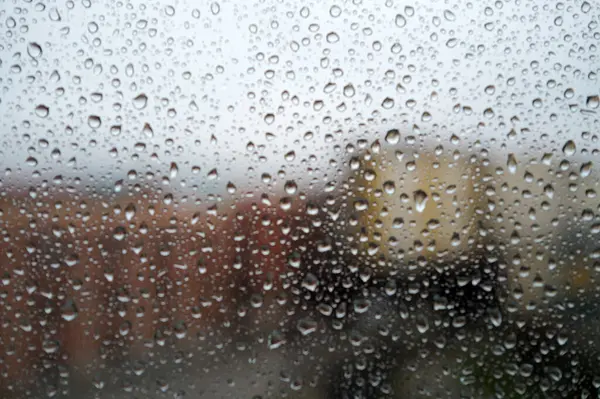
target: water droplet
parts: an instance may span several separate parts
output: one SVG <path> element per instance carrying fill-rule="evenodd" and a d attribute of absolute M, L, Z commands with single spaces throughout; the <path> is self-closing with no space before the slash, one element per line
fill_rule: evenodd
<path fill-rule="evenodd" d="M 270 113 L 264 116 L 264 120 L 267 125 L 271 125 L 274 122 L 275 118 L 274 114 Z"/>
<path fill-rule="evenodd" d="M 173 179 L 177 177 L 179 169 L 178 168 L 177 163 L 173 162 L 172 162 L 170 166 L 170 178 Z"/>
<path fill-rule="evenodd" d="M 353 97 L 355 94 L 355 90 L 353 85 L 351 84 L 349 84 L 345 86 L 343 90 L 343 94 L 347 97 Z"/>
<path fill-rule="evenodd" d="M 395 17 L 395 25 L 401 28 L 405 27 L 407 22 L 406 18 L 401 14 L 397 14 Z"/>
<path fill-rule="evenodd" d="M 143 133 L 145 137 L 149 138 L 153 138 L 154 137 L 154 133 L 152 128 L 151 127 L 148 123 L 145 123 L 142 129 L 142 133 Z"/>
<path fill-rule="evenodd" d="M 400 133 L 397 129 L 393 129 L 388 131 L 385 137 L 385 141 L 389 144 L 394 145 L 398 143 L 400 139 Z"/>
<path fill-rule="evenodd" d="M 591 109 L 596 109 L 599 107 L 600 103 L 600 98 L 598 95 L 594 95 L 592 96 L 588 96 L 586 102 L 586 106 Z"/>
<path fill-rule="evenodd" d="M 326 39 L 328 43 L 337 43 L 339 40 L 339 35 L 335 32 L 331 32 L 326 35 Z"/>
<path fill-rule="evenodd" d="M 121 134 L 122 130 L 122 129 L 121 125 L 114 125 L 110 127 L 110 131 L 111 135 L 115 136 L 119 136 Z"/>
<path fill-rule="evenodd" d="M 591 4 L 589 2 L 585 1 L 586 2 L 583 2 L 581 6 L 581 10 L 583 13 L 587 13 L 589 12 L 591 8 Z"/>
<path fill-rule="evenodd" d="M 508 171 L 512 174 L 516 174 L 517 170 L 517 161 L 514 154 L 512 153 L 511 153 L 508 155 L 507 164 Z"/>
<path fill-rule="evenodd" d="M 210 170 L 207 175 L 207 178 L 210 180 L 216 180 L 218 177 L 218 172 L 216 168 L 211 170 Z"/>
<path fill-rule="evenodd" d="M 417 315 L 416 320 L 416 326 L 419 333 L 423 334 L 429 330 L 429 323 L 427 319 L 424 315 Z"/>
<path fill-rule="evenodd" d="M 94 115 L 90 115 L 88 118 L 88 124 L 91 128 L 96 129 L 100 127 L 101 125 L 101 118 L 98 116 Z"/>
<path fill-rule="evenodd" d="M 288 195 L 292 195 L 296 193 L 297 191 L 297 185 L 295 181 L 287 181 L 284 187 L 285 191 Z"/>
<path fill-rule="evenodd" d="M 114 229 L 113 234 L 113 238 L 118 241 L 123 241 L 125 238 L 127 234 L 125 228 L 121 226 L 118 226 Z"/>
<path fill-rule="evenodd" d="M 39 104 L 35 109 L 35 113 L 38 117 L 45 118 L 49 115 L 49 108 L 46 106 L 42 104 Z"/>
<path fill-rule="evenodd" d="M 331 5 L 329 12 L 332 17 L 336 18 L 340 16 L 342 12 L 341 8 L 339 6 L 335 5 L 333 5 L 332 7 Z"/>
<path fill-rule="evenodd" d="M 76 318 L 78 314 L 78 310 L 75 303 L 72 299 L 67 299 L 61 308 L 61 316 L 64 320 L 68 321 L 72 321 Z"/>
<path fill-rule="evenodd" d="M 29 156 L 26 160 L 26 164 L 29 166 L 33 167 L 37 166 L 38 162 L 36 158 Z"/>
<path fill-rule="evenodd" d="M 52 7 L 49 11 L 49 16 L 50 20 L 56 22 L 61 20 L 61 17 L 59 12 L 57 8 L 56 7 Z"/>
<path fill-rule="evenodd" d="M 484 116 L 485 117 L 489 119 L 493 118 L 495 115 L 495 114 L 492 108 L 489 108 L 485 109 L 483 114 Z"/>
<path fill-rule="evenodd" d="M 360 298 L 355 300 L 354 300 L 353 304 L 354 310 L 354 312 L 359 314 L 367 312 L 371 304 L 370 300 L 369 300 L 365 298 Z"/>
<path fill-rule="evenodd" d="M 220 12 L 220 7 L 219 3 L 215 2 L 213 2 L 210 6 L 211 13 L 214 15 L 218 15 Z"/>
<path fill-rule="evenodd" d="M 331 316 L 333 312 L 333 308 L 331 305 L 324 303 L 319 303 L 316 307 L 316 308 L 322 315 L 327 316 Z"/>
<path fill-rule="evenodd" d="M 125 216 L 127 221 L 130 221 L 134 219 L 136 214 L 136 207 L 132 203 L 128 205 L 125 210 Z"/>
<path fill-rule="evenodd" d="M 228 182 L 227 186 L 226 187 L 228 193 L 230 194 L 234 194 L 236 191 L 237 190 L 235 185 L 231 182 Z"/>
<path fill-rule="evenodd" d="M 454 48 L 458 43 L 458 39 L 454 38 L 450 38 L 450 39 L 446 41 L 446 46 L 449 48 Z"/>
<path fill-rule="evenodd" d="M 583 179 L 584 178 L 590 175 L 592 168 L 592 161 L 583 163 L 580 169 L 580 175 Z"/>
<path fill-rule="evenodd" d="M 285 337 L 281 332 L 277 331 L 274 331 L 269 335 L 268 340 L 268 348 L 272 350 L 277 349 L 282 346 L 286 342 Z"/>
<path fill-rule="evenodd" d="M 486 94 L 491 95 L 493 95 L 495 92 L 495 86 L 491 85 L 487 85 L 484 90 Z"/>
<path fill-rule="evenodd" d="M 285 160 L 289 162 L 295 161 L 294 160 L 296 156 L 295 151 L 290 151 L 284 155 Z"/>
<path fill-rule="evenodd" d="M 491 322 L 494 327 L 500 327 L 502 323 L 502 314 L 498 308 L 491 308 L 489 309 L 488 310 L 488 314 Z"/>
<path fill-rule="evenodd" d="M 393 181 L 389 180 L 385 182 L 384 181 L 383 187 L 386 194 L 391 195 L 395 193 L 395 184 Z"/>
<path fill-rule="evenodd" d="M 43 52 L 41 47 L 38 43 L 34 42 L 30 42 L 27 47 L 27 52 L 29 56 L 35 59 L 36 59 L 42 56 Z"/>
<path fill-rule="evenodd" d="M 443 12 L 444 18 L 448 21 L 455 21 L 456 18 L 454 13 L 452 11 L 448 10 L 444 10 L 444 14 Z"/>
<path fill-rule="evenodd" d="M 390 109 L 394 107 L 395 102 L 392 98 L 388 97 L 384 99 L 382 103 L 382 107 L 385 109 Z"/>
<path fill-rule="evenodd" d="M 144 109 L 147 105 L 147 103 L 148 99 L 146 95 L 142 93 L 135 97 L 133 100 L 134 107 L 139 110 Z"/>
<path fill-rule="evenodd" d="M 88 32 L 92 34 L 95 34 L 97 31 L 98 33 L 99 28 L 98 24 L 92 21 L 93 22 L 88 23 Z"/>
<path fill-rule="evenodd" d="M 308 290 L 313 292 L 316 291 L 319 281 L 317 277 L 313 274 L 311 273 L 307 273 L 304 278 L 302 282 L 302 287 Z"/>
<path fill-rule="evenodd" d="M 576 146 L 573 140 L 568 140 L 565 144 L 562 149 L 563 153 L 567 156 L 571 156 L 575 154 L 576 150 Z"/>
<path fill-rule="evenodd" d="M 307 318 L 300 319 L 297 323 L 297 328 L 300 333 L 305 336 L 309 335 L 315 332 L 318 326 L 317 322 L 314 320 L 310 318 L 306 317 Z"/>
<path fill-rule="evenodd" d="M 425 192 L 421 190 L 418 190 L 413 193 L 413 196 L 415 204 L 415 209 L 419 212 L 423 212 L 425 209 L 428 200 L 428 196 Z"/>
<path fill-rule="evenodd" d="M 562 26 L 563 22 L 563 18 L 560 16 L 559 16 L 555 18 L 554 23 L 557 26 Z"/>

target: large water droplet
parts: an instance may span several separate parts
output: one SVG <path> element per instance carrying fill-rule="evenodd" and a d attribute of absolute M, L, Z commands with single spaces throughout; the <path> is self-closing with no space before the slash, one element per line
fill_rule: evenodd
<path fill-rule="evenodd" d="M 395 18 L 395 25 L 401 28 L 405 27 L 407 22 L 406 18 L 401 14 L 397 14 Z"/>
<path fill-rule="evenodd" d="M 268 348 L 272 350 L 277 349 L 283 345 L 286 341 L 284 336 L 281 332 L 277 331 L 274 331 L 269 335 L 268 340 Z"/>
<path fill-rule="evenodd" d="M 422 190 L 418 190 L 413 193 L 413 197 L 415 202 L 415 209 L 419 212 L 423 212 L 425 209 L 428 199 L 428 195 Z"/>
<path fill-rule="evenodd" d="M 400 139 L 400 133 L 397 129 L 393 129 L 388 131 L 385 137 L 385 141 L 389 144 L 394 145 L 398 143 Z"/>
<path fill-rule="evenodd" d="M 143 109 L 147 106 L 148 98 L 145 94 L 142 93 L 135 97 L 133 100 L 134 107 L 139 110 Z"/>
<path fill-rule="evenodd" d="M 46 106 L 42 104 L 39 104 L 35 109 L 35 113 L 38 117 L 45 118 L 49 115 L 49 108 Z"/>
<path fill-rule="evenodd" d="M 512 153 L 508 154 L 507 165 L 508 170 L 511 174 L 515 174 L 517 170 L 517 161 L 514 154 Z"/>
<path fill-rule="evenodd" d="M 600 98 L 598 95 L 594 95 L 592 96 L 588 96 L 586 102 L 586 106 L 591 109 L 596 109 L 599 107 L 600 103 Z"/>
<path fill-rule="evenodd" d="M 27 52 L 29 56 L 35 59 L 39 58 L 43 53 L 41 46 L 38 43 L 34 42 L 30 42 L 27 47 Z"/>
<path fill-rule="evenodd" d="M 68 321 L 72 321 L 76 318 L 78 314 L 78 310 L 75 303 L 72 299 L 67 299 L 61 308 L 61 316 L 64 320 Z"/>
<path fill-rule="evenodd" d="M 567 156 L 571 156 L 575 154 L 576 148 L 574 141 L 570 140 L 568 140 L 565 144 L 562 149 L 563 153 Z"/>
<path fill-rule="evenodd" d="M 318 326 L 317 322 L 314 320 L 310 318 L 306 317 L 307 318 L 300 319 L 297 323 L 297 328 L 300 333 L 305 336 L 311 334 L 315 332 Z"/>

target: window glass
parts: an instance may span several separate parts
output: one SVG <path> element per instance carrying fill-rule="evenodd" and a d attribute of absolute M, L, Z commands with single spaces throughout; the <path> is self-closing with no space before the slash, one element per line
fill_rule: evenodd
<path fill-rule="evenodd" d="M 599 5 L 591 1 L 320 1 L 112 1 L 72 0 L 57 2 L 4 0 L 0 14 L 0 398 L 591 398 L 600 396 L 599 310 L 600 228 L 597 167 L 600 88 L 598 81 Z"/>

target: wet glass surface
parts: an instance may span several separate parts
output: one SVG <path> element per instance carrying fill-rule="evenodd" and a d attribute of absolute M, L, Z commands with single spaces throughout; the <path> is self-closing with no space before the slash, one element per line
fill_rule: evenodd
<path fill-rule="evenodd" d="M 592 1 L 543 2 L 533 1 L 337 1 L 333 2 L 233 1 L 89 1 L 44 2 L 7 0 L 0 7 L 0 398 L 592 398 L 600 396 L 598 277 L 600 271 L 598 142 L 600 6 Z"/>

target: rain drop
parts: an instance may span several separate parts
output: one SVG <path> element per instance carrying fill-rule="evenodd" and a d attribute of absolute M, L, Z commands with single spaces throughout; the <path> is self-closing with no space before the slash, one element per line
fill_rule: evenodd
<path fill-rule="evenodd" d="M 567 156 L 571 156 L 575 154 L 576 150 L 576 146 L 574 142 L 572 140 L 568 140 L 564 145 L 562 149 L 563 153 Z"/>
<path fill-rule="evenodd" d="M 146 95 L 142 93 L 135 97 L 133 100 L 134 107 L 139 110 L 144 109 L 147 105 L 147 103 L 148 99 Z"/>
<path fill-rule="evenodd" d="M 35 109 L 35 113 L 38 117 L 43 118 L 44 118 L 48 117 L 49 113 L 49 109 L 47 106 L 40 104 L 42 105 L 38 105 Z"/>
<path fill-rule="evenodd" d="M 418 190 L 413 193 L 413 196 L 415 204 L 415 209 L 420 213 L 424 211 L 428 200 L 428 196 L 425 192 L 421 190 Z"/>

